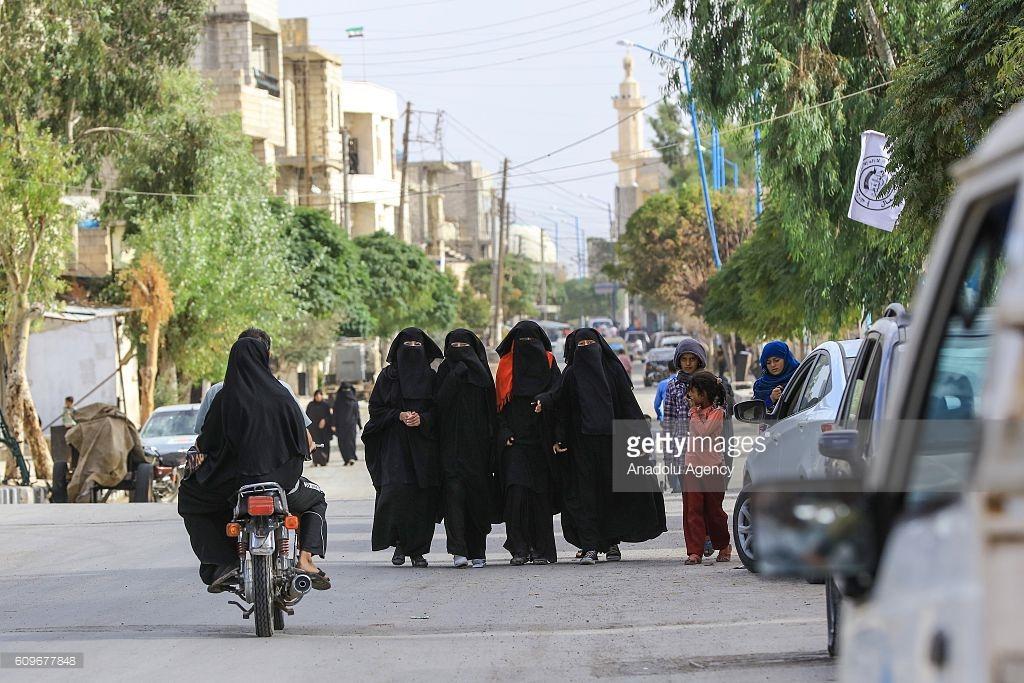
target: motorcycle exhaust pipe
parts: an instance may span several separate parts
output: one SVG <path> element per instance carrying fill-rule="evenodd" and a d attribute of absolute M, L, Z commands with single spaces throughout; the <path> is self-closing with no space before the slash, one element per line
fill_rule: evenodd
<path fill-rule="evenodd" d="M 305 575 L 297 575 L 292 580 L 289 587 L 290 598 L 298 598 L 309 592 L 312 587 L 311 578 Z"/>

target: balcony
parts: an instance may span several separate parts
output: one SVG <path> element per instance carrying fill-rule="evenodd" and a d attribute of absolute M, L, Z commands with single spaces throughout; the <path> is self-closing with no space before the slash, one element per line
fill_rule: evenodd
<path fill-rule="evenodd" d="M 280 93 L 279 80 L 275 77 L 259 69 L 254 67 L 252 72 L 256 87 L 264 90 L 274 97 L 280 97 Z"/>

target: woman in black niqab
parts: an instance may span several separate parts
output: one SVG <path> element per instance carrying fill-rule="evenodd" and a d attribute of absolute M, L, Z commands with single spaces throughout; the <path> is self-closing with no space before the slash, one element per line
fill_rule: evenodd
<path fill-rule="evenodd" d="M 667 529 L 662 495 L 654 480 L 645 492 L 613 492 L 613 465 L 613 436 L 615 420 L 630 421 L 620 423 L 624 430 L 634 429 L 643 437 L 644 416 L 636 400 L 629 377 L 604 338 L 593 328 L 580 328 L 567 337 L 565 354 L 567 365 L 558 388 L 539 397 L 543 412 L 556 420 L 559 437 L 567 451 L 560 456 L 564 503 L 562 525 L 564 537 L 594 559 L 597 552 L 607 553 L 609 561 L 621 558 L 618 546 L 619 542 L 642 542 L 656 537 Z"/>
<path fill-rule="evenodd" d="M 552 518 L 559 510 L 558 487 L 551 449 L 554 439 L 550 426 L 544 416 L 534 413 L 535 397 L 542 392 L 551 390 L 558 382 L 560 374 L 551 351 L 550 340 L 536 322 L 524 321 L 516 324 L 497 348 L 500 357 L 496 385 L 498 416 L 497 448 L 499 452 L 497 472 L 503 504 L 502 518 L 506 525 L 507 538 L 505 546 L 512 556 L 511 563 L 518 566 L 530 561 L 536 564 L 548 564 L 557 561 Z"/>
<path fill-rule="evenodd" d="M 389 365 L 379 374 L 369 401 L 369 419 L 362 433 L 367 467 L 377 493 L 376 498 L 371 543 L 373 551 L 394 547 L 393 565 L 403 565 L 407 556 L 412 556 L 414 566 L 428 566 L 423 556 L 429 551 L 435 524 L 443 515 L 440 495 L 442 479 L 436 439 L 435 408 L 436 375 L 430 363 L 442 355 L 436 344 L 419 328 L 406 328 L 397 335 L 387 355 Z"/>
<path fill-rule="evenodd" d="M 492 456 L 497 420 L 495 389 L 483 344 L 472 331 L 456 328 L 445 337 L 444 358 L 438 369 L 437 427 L 444 482 L 445 524 L 448 552 L 453 556 L 456 567 L 483 566 L 486 559 L 486 537 L 490 530 L 493 480 Z"/>

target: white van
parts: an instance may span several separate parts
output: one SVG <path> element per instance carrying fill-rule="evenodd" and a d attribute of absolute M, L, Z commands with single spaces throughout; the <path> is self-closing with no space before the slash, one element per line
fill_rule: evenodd
<path fill-rule="evenodd" d="M 879 444 L 869 462 L 858 462 L 863 478 L 831 482 L 792 482 L 753 494 L 755 546 L 759 569 L 770 574 L 818 578 L 831 574 L 844 595 L 839 652 L 842 681 L 1024 681 L 1024 456 L 1024 200 L 1024 107 L 1019 106 L 999 121 L 973 155 L 953 169 L 958 185 L 932 247 L 926 274 L 914 300 L 915 320 L 904 363 L 898 369 Z M 860 453 L 857 430 L 834 430 L 821 435 L 819 446 L 823 456 L 854 464 Z"/>

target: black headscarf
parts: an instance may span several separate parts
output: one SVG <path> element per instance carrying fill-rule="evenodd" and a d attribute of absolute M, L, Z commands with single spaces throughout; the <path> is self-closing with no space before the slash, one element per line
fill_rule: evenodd
<path fill-rule="evenodd" d="M 217 449 L 217 443 L 233 452 L 237 459 L 239 474 L 245 478 L 259 477 L 275 472 L 291 458 L 305 458 L 308 451 L 307 435 L 301 410 L 290 393 L 272 374 L 269 365 L 269 348 L 260 339 L 243 338 L 236 341 L 230 351 L 223 388 L 213 402 L 200 439 Z M 206 425 L 212 426 L 208 432 Z"/>
<path fill-rule="evenodd" d="M 613 396 L 616 382 L 621 382 L 624 369 L 603 337 L 594 328 L 580 328 L 566 338 L 566 360 L 576 384 L 576 396 L 580 412 L 582 431 L 587 434 L 612 434 L 615 415 Z M 594 344 L 579 346 L 581 340 L 592 340 Z"/>
<path fill-rule="evenodd" d="M 438 368 L 437 374 L 438 384 L 442 384 L 455 365 L 460 364 L 464 365 L 468 372 L 466 381 L 478 387 L 491 389 L 493 395 L 494 381 L 488 365 L 486 351 L 482 341 L 472 331 L 462 328 L 450 331 L 444 340 L 444 359 Z M 462 342 L 470 345 L 467 347 L 451 347 L 452 342 Z"/>
<path fill-rule="evenodd" d="M 402 397 L 409 399 L 424 399 L 433 397 L 435 373 L 431 367 L 432 360 L 442 357 L 442 353 L 434 341 L 419 328 L 410 327 L 403 330 L 396 336 L 390 348 L 386 359 L 396 370 Z M 422 346 L 406 346 L 405 341 L 419 341 Z"/>
<path fill-rule="evenodd" d="M 500 357 L 512 353 L 512 372 L 511 395 L 532 398 L 547 388 L 550 381 L 551 363 L 548 355 L 551 350 L 551 342 L 543 330 L 535 321 L 521 321 L 512 328 L 496 349 Z"/>

